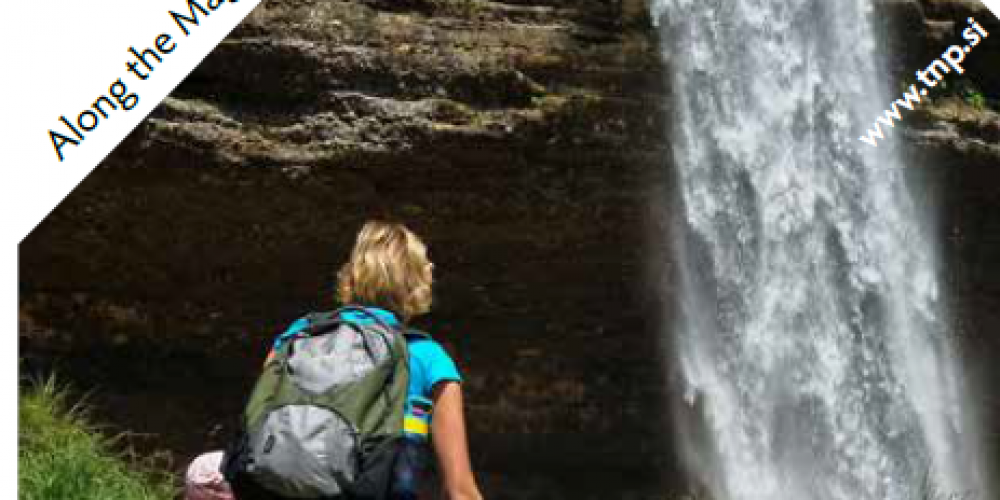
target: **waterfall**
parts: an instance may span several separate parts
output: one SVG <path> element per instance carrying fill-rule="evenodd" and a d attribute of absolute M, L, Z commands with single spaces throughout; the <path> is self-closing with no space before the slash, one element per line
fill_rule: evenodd
<path fill-rule="evenodd" d="M 671 359 L 685 387 L 677 411 L 697 422 L 679 432 L 690 471 L 715 500 L 922 500 L 926 485 L 957 498 L 986 498 L 980 452 L 942 293 L 933 233 L 908 184 L 904 165 L 889 143 L 902 141 L 898 131 L 876 149 L 856 139 L 890 99 L 868 0 L 653 0 L 653 16 L 659 26 L 665 63 L 671 75 L 672 147 L 680 200 L 674 234 L 680 278 L 679 317 L 671 332 Z"/>

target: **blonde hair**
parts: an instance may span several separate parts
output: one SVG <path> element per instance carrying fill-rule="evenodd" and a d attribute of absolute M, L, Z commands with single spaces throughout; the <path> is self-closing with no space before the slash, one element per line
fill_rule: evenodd
<path fill-rule="evenodd" d="M 426 245 L 412 232 L 402 224 L 374 220 L 366 222 L 359 233 L 348 262 L 343 265 L 338 274 L 338 298 L 342 304 L 357 304 L 385 308 L 403 316 L 404 321 L 429 311 L 431 304 L 432 265 L 428 259 Z"/>

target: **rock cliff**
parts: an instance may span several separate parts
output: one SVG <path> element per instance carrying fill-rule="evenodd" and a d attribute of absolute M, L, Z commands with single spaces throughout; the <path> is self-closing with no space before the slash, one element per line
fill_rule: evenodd
<path fill-rule="evenodd" d="M 428 239 L 437 270 L 435 313 L 422 322 L 455 356 L 465 376 L 472 447 L 489 498 L 607 498 L 627 489 L 643 495 L 658 494 L 668 458 L 657 337 L 660 302 L 644 279 L 646 185 L 666 172 L 662 69 L 644 6 L 612 1 L 488 1 L 482 0 L 340 1 L 273 0 L 262 4 L 22 245 L 22 352 L 31 364 L 59 367 L 85 386 L 97 385 L 101 410 L 116 425 L 159 435 L 149 444 L 177 452 L 178 460 L 222 440 L 272 337 L 304 311 L 332 307 L 332 278 L 362 221 L 379 215 L 403 220 Z M 164 402 L 151 416 L 150 401 Z"/>

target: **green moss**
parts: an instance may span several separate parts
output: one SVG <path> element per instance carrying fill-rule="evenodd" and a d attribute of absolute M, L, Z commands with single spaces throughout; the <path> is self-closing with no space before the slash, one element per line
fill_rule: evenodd
<path fill-rule="evenodd" d="M 82 405 L 69 406 L 65 393 L 51 378 L 22 390 L 19 397 L 18 463 L 19 500 L 81 500 L 104 499 L 129 500 L 165 500 L 174 498 L 176 491 L 166 473 L 147 470 L 137 470 L 111 451 L 113 440 L 102 435 L 86 422 Z"/>
<path fill-rule="evenodd" d="M 964 99 L 969 105 L 978 110 L 983 110 L 987 108 L 987 103 L 985 95 L 981 92 L 975 91 L 976 92 L 971 92 L 964 95 Z"/>
<path fill-rule="evenodd" d="M 532 106 L 546 113 L 566 112 L 567 108 L 573 107 L 575 108 L 596 106 L 602 103 L 602 96 L 591 89 L 574 89 L 561 93 L 546 93 L 534 94 L 531 99 Z"/>
<path fill-rule="evenodd" d="M 956 78 L 951 80 L 945 79 L 941 80 L 935 89 L 932 97 L 927 100 L 933 102 L 947 101 L 953 99 L 959 99 L 974 110 L 981 111 L 999 108 L 1000 99 L 995 99 L 989 95 L 973 80 L 969 78 Z M 905 88 L 909 88 L 907 80 L 901 80 L 901 86 L 906 84 Z"/>

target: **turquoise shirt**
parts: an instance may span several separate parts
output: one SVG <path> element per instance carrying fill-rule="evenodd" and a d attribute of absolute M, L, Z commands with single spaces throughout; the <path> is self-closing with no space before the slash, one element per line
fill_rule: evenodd
<path fill-rule="evenodd" d="M 410 375 L 404 425 L 408 434 L 412 436 L 425 436 L 429 434 L 429 428 L 432 412 L 432 393 L 435 386 L 442 381 L 462 381 L 456 365 L 452 359 L 438 342 L 423 336 L 406 335 L 410 355 L 409 366 Z M 294 322 L 275 340 L 273 348 L 276 352 L 285 342 L 306 327 L 308 323 L 306 318 L 301 318 Z M 378 308 L 370 307 L 366 309 L 390 326 L 400 325 L 398 319 L 392 312 Z M 341 315 L 346 320 L 362 324 L 374 322 L 371 317 L 356 311 L 347 311 Z"/>

